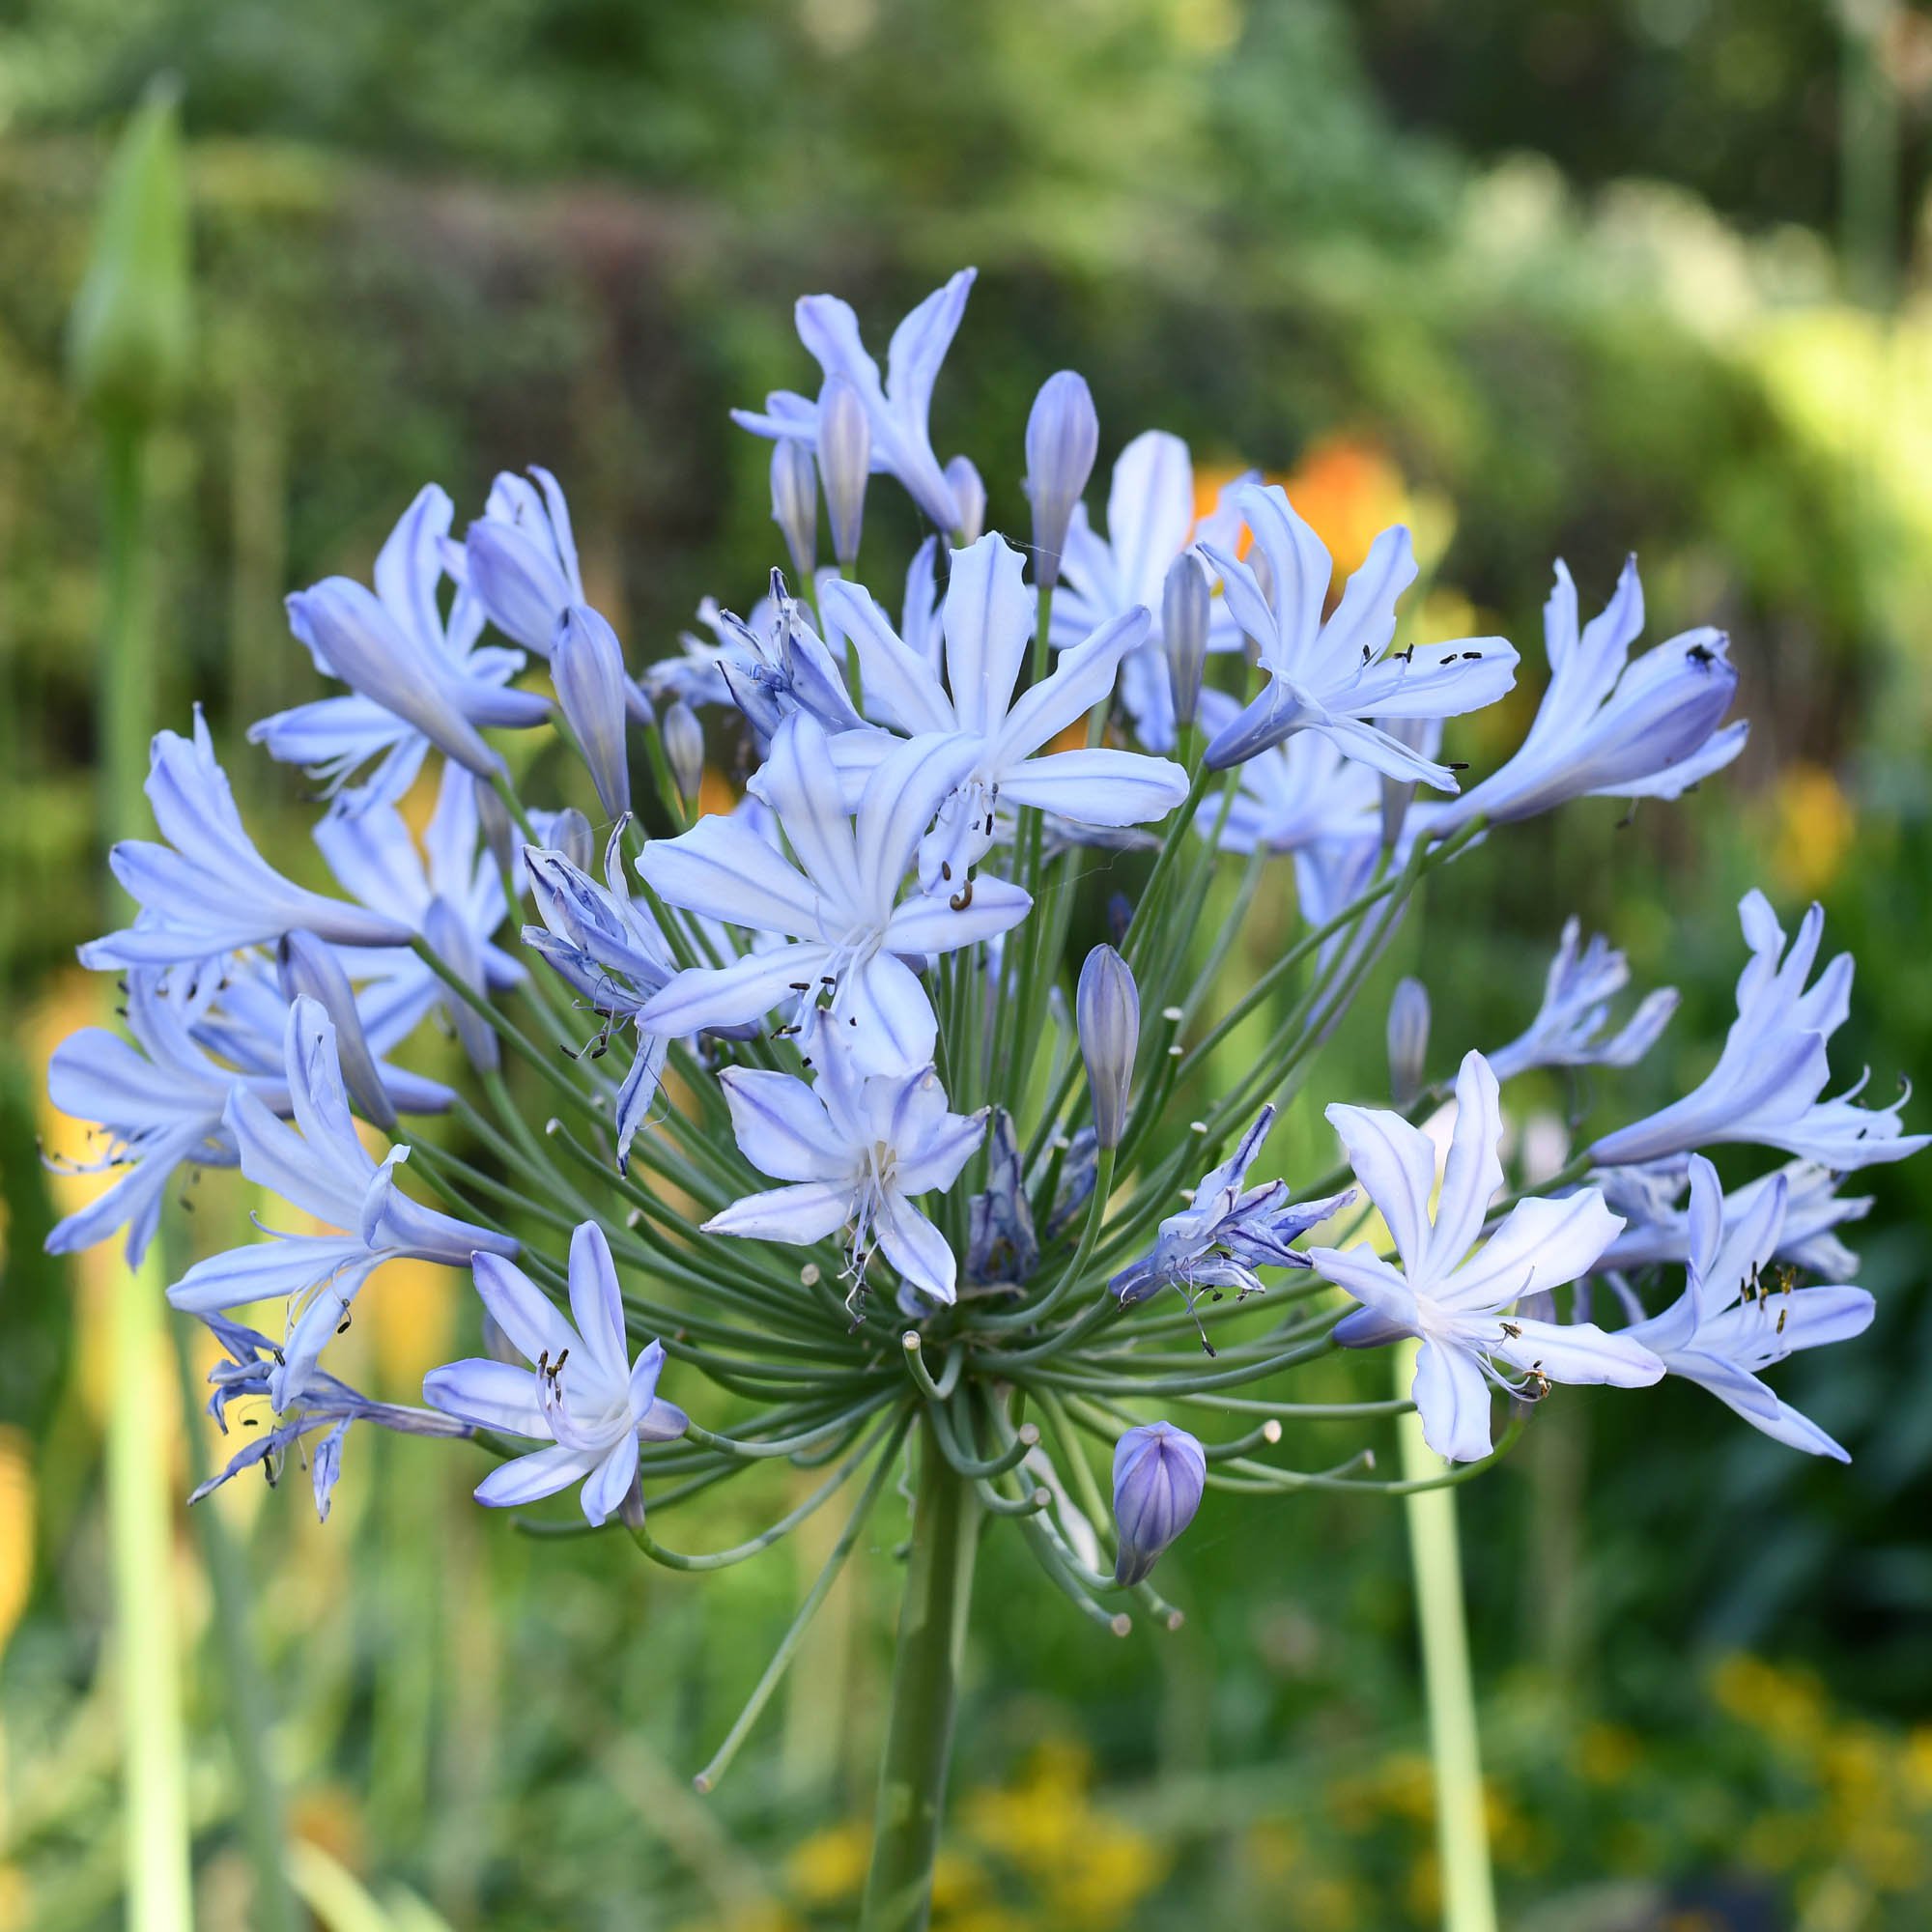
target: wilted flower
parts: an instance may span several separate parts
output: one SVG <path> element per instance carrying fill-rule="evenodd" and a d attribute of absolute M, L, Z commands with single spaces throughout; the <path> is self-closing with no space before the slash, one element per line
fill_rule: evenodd
<path fill-rule="evenodd" d="M 470 1358 L 434 1370 L 424 1378 L 424 1400 L 435 1408 L 480 1428 L 552 1442 L 552 1446 L 503 1463 L 477 1486 L 475 1500 L 498 1508 L 531 1503 L 581 1482 L 582 1515 L 597 1527 L 617 1512 L 639 1477 L 639 1443 L 675 1440 L 690 1427 L 684 1411 L 655 1394 L 666 1357 L 662 1342 L 653 1341 L 631 1362 L 622 1297 L 607 1237 L 595 1222 L 584 1222 L 572 1235 L 569 1269 L 570 1320 L 517 1267 L 493 1253 L 474 1256 L 472 1277 L 490 1316 L 534 1369 L 530 1372 L 491 1358 Z"/>
<path fill-rule="evenodd" d="M 1136 1585 L 1150 1575 L 1159 1557 L 1192 1522 L 1205 1491 L 1206 1454 L 1197 1438 L 1163 1420 L 1128 1430 L 1117 1441 L 1114 1462 L 1114 1513 L 1120 1541 L 1114 1579 L 1122 1587 Z"/>
<path fill-rule="evenodd" d="M 1226 1160 L 1202 1178 L 1186 1209 L 1162 1221 L 1151 1252 L 1114 1276 L 1109 1286 L 1123 1304 L 1141 1301 L 1166 1287 L 1178 1288 L 1190 1302 L 1200 1292 L 1232 1289 L 1240 1294 L 1261 1292 L 1258 1266 L 1308 1267 L 1311 1260 L 1290 1244 L 1353 1200 L 1353 1190 L 1320 1201 L 1293 1204 L 1287 1181 L 1279 1179 L 1245 1188 L 1245 1178 L 1273 1123 L 1276 1109 L 1265 1105 Z"/>

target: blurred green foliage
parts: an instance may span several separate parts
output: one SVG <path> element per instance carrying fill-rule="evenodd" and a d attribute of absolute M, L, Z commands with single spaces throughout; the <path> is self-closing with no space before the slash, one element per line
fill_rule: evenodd
<path fill-rule="evenodd" d="M 1637 548 L 1657 637 L 1706 619 L 1732 629 L 1754 737 L 1745 765 L 1676 809 L 1578 808 L 1474 855 L 1436 889 L 1328 1061 L 1334 1090 L 1379 1091 L 1379 993 L 1406 969 L 1435 998 L 1435 1072 L 1523 1025 L 1562 912 L 1573 908 L 1687 999 L 1656 1060 L 1615 1089 L 1535 1094 L 1551 1115 L 1649 1102 L 1709 1062 L 1742 956 L 1729 906 L 1758 881 L 1791 913 L 1816 892 L 1861 964 L 1840 1073 L 1932 1067 L 1932 826 L 1926 779 L 1932 327 L 1916 302 L 1886 323 L 1843 306 L 1832 248 L 1835 30 L 1827 9 L 1205 0 L 952 9 L 937 0 L 727 0 L 704 9 L 566 0 L 290 8 L 265 0 L 17 0 L 0 15 L 0 953 L 16 1020 L 0 1076 L 8 1350 L 0 1378 L 1 1923 L 93 1928 L 114 1918 L 113 1740 L 103 1676 L 93 1276 L 41 1259 L 48 1185 L 32 1157 L 39 1055 L 88 1009 L 68 970 L 72 944 L 109 922 L 96 790 L 92 778 L 99 480 L 59 361 L 112 124 L 159 67 L 185 81 L 201 355 L 155 461 L 166 724 L 201 697 L 268 848 L 310 877 L 299 780 L 242 750 L 245 724 L 322 688 L 281 619 L 281 594 L 334 569 L 356 575 L 425 477 L 474 509 L 495 469 L 545 462 L 568 486 L 594 592 L 639 660 L 668 649 L 703 594 L 748 603 L 773 556 L 761 445 L 729 430 L 725 410 L 810 375 L 788 323 L 794 294 L 835 287 L 873 334 L 964 259 L 983 270 L 938 395 L 937 441 L 980 463 L 999 521 L 1019 512 L 1020 428 L 1038 382 L 1067 363 L 1090 376 L 1110 454 L 1150 423 L 1187 435 L 1205 467 L 1253 461 L 1346 498 L 1394 491 L 1441 554 L 1435 588 L 1535 652 L 1551 557 L 1566 554 L 1589 602 Z M 1788 1369 L 1784 1388 L 1854 1447 L 1852 1470 L 1819 1468 L 1757 1439 L 1694 1390 L 1552 1403 L 1495 1479 L 1462 1492 L 1508 1923 L 1624 1932 L 1694 1908 L 1816 1932 L 1927 1923 L 1932 1334 L 1922 1189 L 1911 1168 L 1880 1171 L 1864 1274 L 1884 1312 L 1867 1344 Z M 869 1551 L 734 1780 L 701 1805 L 684 1783 L 750 1688 L 819 1547 L 810 1540 L 713 1578 L 668 1577 L 609 1542 L 529 1542 L 469 1507 L 460 1453 L 358 1440 L 326 1529 L 298 1492 L 224 1495 L 255 1579 L 306 1895 L 327 1924 L 550 1926 L 779 1931 L 840 1923 L 867 1805 L 895 1575 L 889 1548 Z M 1105 1646 L 989 1545 L 943 1920 L 949 1929 L 1428 1924 L 1431 1877 L 1400 1517 L 1334 1498 L 1235 1511 L 1212 1497 L 1162 1577 L 1190 1619 L 1178 1636 Z M 214 1656 L 194 1686 L 205 1922 L 247 1924 Z M 377 1383 L 402 1394 L 469 1312 L 412 1282 L 348 1343 Z M 1327 1132 L 1304 1100 L 1273 1148 L 1294 1180 L 1329 1164 Z M 672 1526 L 693 1547 L 723 1547 L 756 1526 L 739 1495 Z M 1471 729 L 1468 756 L 1493 758 L 1526 717 L 1530 690 Z M 218 1242 L 248 1204 L 212 1177 L 190 1232 Z M 1376 1362 L 1325 1363 L 1307 1395 L 1380 1394 Z M 909 547 L 913 521 L 880 493 L 867 545 Z M 1315 1467 L 1355 1446 L 1312 1424 L 1293 1455 Z M 1908 109 L 1911 14 L 1885 43 Z M 369 1878 L 365 1917 L 342 1904 L 347 1872 Z"/>

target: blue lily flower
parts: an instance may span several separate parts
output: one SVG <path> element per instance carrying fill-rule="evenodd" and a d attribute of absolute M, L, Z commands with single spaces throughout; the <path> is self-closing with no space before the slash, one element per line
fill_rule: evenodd
<path fill-rule="evenodd" d="M 1457 717 L 1494 702 L 1513 687 L 1518 657 L 1502 638 L 1488 637 L 1393 652 L 1397 602 L 1417 575 L 1408 530 L 1399 525 L 1378 535 L 1363 565 L 1351 575 L 1333 615 L 1323 616 L 1333 567 L 1329 553 L 1278 486 L 1248 485 L 1236 491 L 1236 501 L 1268 571 L 1267 590 L 1252 567 L 1213 542 L 1199 547 L 1223 581 L 1225 599 L 1237 624 L 1257 644 L 1268 686 L 1207 747 L 1206 763 L 1213 770 L 1237 764 L 1295 732 L 1314 729 L 1328 737 L 1346 755 L 1392 778 L 1454 792 L 1458 784 L 1450 769 L 1422 756 L 1383 726 L 1389 721 Z"/>
<path fill-rule="evenodd" d="M 622 1508 L 639 1477 L 639 1443 L 675 1440 L 691 1426 L 684 1411 L 656 1395 L 665 1358 L 663 1344 L 654 1340 L 631 1362 L 621 1293 L 607 1238 L 597 1223 L 585 1222 L 573 1235 L 569 1262 L 570 1320 L 511 1263 L 486 1252 L 474 1256 L 473 1280 L 490 1318 L 533 1369 L 489 1358 L 469 1358 L 433 1371 L 424 1380 L 424 1399 L 435 1408 L 478 1427 L 550 1442 L 551 1446 L 502 1463 L 475 1489 L 477 1502 L 509 1508 L 539 1500 L 581 1481 L 582 1514 L 598 1527 Z"/>
<path fill-rule="evenodd" d="M 397 918 L 306 891 L 263 861 L 242 822 L 227 778 L 215 757 L 204 716 L 197 704 L 191 740 L 164 730 L 155 737 L 146 790 L 165 844 L 123 839 L 109 856 L 116 876 L 142 909 L 136 924 L 78 948 L 80 963 L 98 971 L 141 966 L 194 966 L 247 946 L 270 944 L 298 928 L 341 946 L 407 946 L 412 929 Z"/>
<path fill-rule="evenodd" d="M 552 708 L 543 696 L 506 688 L 526 661 L 521 651 L 476 645 L 485 619 L 481 604 L 460 583 L 446 620 L 438 603 L 454 506 L 445 493 L 432 484 L 421 491 L 377 556 L 374 592 L 348 578 L 332 577 L 286 600 L 292 628 L 323 672 L 351 685 L 354 696 L 322 699 L 262 720 L 248 734 L 282 761 L 302 764 L 338 785 L 374 758 L 382 760 L 361 797 L 392 802 L 409 789 L 430 744 L 485 780 L 504 770 L 501 758 L 480 738 L 478 726 L 528 727 L 545 722 Z"/>
<path fill-rule="evenodd" d="M 856 316 L 844 300 L 825 294 L 801 298 L 795 308 L 798 334 L 828 379 L 838 377 L 850 384 L 864 405 L 870 427 L 870 470 L 894 475 L 943 533 L 964 533 L 967 508 L 953 477 L 939 464 L 930 440 L 929 409 L 938 371 L 958 327 L 977 270 L 961 270 L 905 317 L 892 335 L 884 383 L 875 360 L 865 351 Z M 768 394 L 764 412 L 733 410 L 732 420 L 758 436 L 796 440 L 816 448 L 819 442 L 819 403 L 793 391 Z"/>
<path fill-rule="evenodd" d="M 342 1234 L 292 1235 L 270 1231 L 270 1239 L 201 1261 L 167 1292 L 173 1306 L 203 1317 L 269 1298 L 286 1298 L 290 1320 L 281 1361 L 270 1376 L 270 1394 L 279 1411 L 302 1397 L 317 1360 L 369 1277 L 388 1260 L 411 1258 L 465 1267 L 475 1251 L 514 1256 L 516 1240 L 422 1207 L 400 1192 L 396 1172 L 409 1148 L 393 1148 L 379 1165 L 364 1147 L 349 1109 L 331 1023 L 320 1004 L 302 997 L 291 1007 L 285 1041 L 285 1074 L 295 1126 L 285 1124 L 244 1083 L 233 1086 L 223 1114 L 244 1176 Z"/>
<path fill-rule="evenodd" d="M 1600 1139 L 1588 1150 L 1594 1162 L 1607 1167 L 1648 1163 L 1711 1145 L 1740 1143 L 1771 1147 L 1841 1172 L 1904 1158 L 1927 1145 L 1929 1136 L 1903 1134 L 1901 1115 L 1910 1087 L 1889 1106 L 1866 1108 L 1855 1103 L 1864 1080 L 1833 1098 L 1820 1097 L 1830 1077 L 1827 1042 L 1848 1016 L 1853 962 L 1849 953 L 1836 956 L 1807 990 L 1806 983 L 1822 939 L 1824 909 L 1813 903 L 1786 952 L 1785 935 L 1764 895 L 1753 889 L 1740 904 L 1741 919 L 1751 956 L 1737 984 L 1737 1014 L 1718 1062 L 1698 1088 L 1657 1114 Z"/>
<path fill-rule="evenodd" d="M 1520 1037 L 1485 1057 L 1498 1081 L 1506 1081 L 1536 1066 L 1633 1066 L 1651 1050 L 1677 1008 L 1679 996 L 1675 988 L 1661 988 L 1644 997 L 1626 1023 L 1606 1039 L 1601 1037 L 1608 1022 L 1609 1003 L 1630 983 L 1627 957 L 1598 934 L 1579 952 L 1580 923 L 1574 916 L 1565 923 L 1559 949 L 1548 971 L 1543 1004 L 1530 1027 Z"/>
<path fill-rule="evenodd" d="M 863 587 L 838 580 L 823 586 L 822 601 L 859 654 L 867 700 L 897 732 L 962 735 L 976 748 L 972 763 L 939 808 L 938 822 L 921 846 L 921 880 L 928 892 L 962 893 L 970 868 L 991 849 L 996 834 L 996 806 L 1033 806 L 1071 822 L 1114 829 L 1161 819 L 1186 797 L 1187 774 L 1172 761 L 1111 748 L 1080 748 L 1039 755 L 1043 747 L 1110 696 L 1122 658 L 1145 639 L 1151 616 L 1140 607 L 1110 619 L 1083 642 L 1063 652 L 1051 675 L 1014 696 L 1036 616 L 1020 554 L 995 534 L 953 553 L 943 612 L 947 679 L 943 685 L 926 657 L 895 635 L 880 607 Z M 831 752 L 849 783 L 878 766 L 902 741 L 887 731 L 852 731 L 834 739 Z"/>

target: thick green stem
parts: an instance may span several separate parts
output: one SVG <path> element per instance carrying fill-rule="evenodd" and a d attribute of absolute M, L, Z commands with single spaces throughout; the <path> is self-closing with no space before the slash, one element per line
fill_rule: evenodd
<path fill-rule="evenodd" d="M 1479 1735 L 1469 1654 L 1454 1491 L 1447 1486 L 1410 1492 L 1406 1500 L 1429 1717 L 1445 1932 L 1494 1932 L 1497 1924 L 1480 1763 Z M 1425 1443 L 1419 1415 L 1410 1412 L 1397 1419 L 1404 1476 L 1416 1483 L 1442 1476 L 1441 1463 Z M 1405 1343 L 1395 1350 L 1398 1394 L 1406 1396 L 1414 1372 L 1416 1344 Z"/>
<path fill-rule="evenodd" d="M 874 1847 L 859 1932 L 921 1932 L 928 1923 L 933 1866 L 938 1842 L 981 1509 L 974 1485 L 954 1470 L 937 1445 L 929 1422 L 921 1430 L 920 1469 L 877 1810 Z"/>

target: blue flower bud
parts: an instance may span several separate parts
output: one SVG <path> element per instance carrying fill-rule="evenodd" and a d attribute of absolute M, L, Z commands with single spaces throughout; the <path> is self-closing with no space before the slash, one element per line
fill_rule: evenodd
<path fill-rule="evenodd" d="M 1204 1450 L 1197 1438 L 1166 1422 L 1160 1421 L 1128 1430 L 1117 1443 L 1114 1462 L 1114 1507 L 1119 1542 L 1115 1577 L 1118 1585 L 1130 1586 L 1148 1577 L 1162 1552 L 1183 1532 L 1194 1518 L 1204 1492 L 1207 1463 Z"/>
<path fill-rule="evenodd" d="M 448 900 L 440 895 L 432 898 L 424 914 L 423 936 L 430 947 L 465 984 L 480 994 L 487 989 L 482 961 L 470 925 Z M 468 1002 L 450 990 L 442 1002 L 461 1045 L 473 1066 L 481 1073 L 494 1073 L 501 1062 L 495 1029 Z"/>
<path fill-rule="evenodd" d="M 694 711 L 681 698 L 668 707 L 662 726 L 666 756 L 680 794 L 688 805 L 698 797 L 703 771 L 705 749 L 702 727 Z"/>
<path fill-rule="evenodd" d="M 619 641 L 608 622 L 588 606 L 571 605 L 559 618 L 552 649 L 551 669 L 561 710 L 584 755 L 603 810 L 612 819 L 630 810 L 627 734 L 627 683 Z"/>
<path fill-rule="evenodd" d="M 278 979 L 284 997 L 292 1002 L 305 995 L 322 1006 L 335 1026 L 337 1050 L 345 1085 L 366 1118 L 385 1133 L 397 1125 L 397 1112 L 382 1081 L 362 1025 L 351 983 L 333 949 L 304 929 L 284 934 L 277 946 Z"/>
<path fill-rule="evenodd" d="M 987 500 L 984 483 L 971 460 L 962 454 L 953 457 L 945 467 L 944 474 L 958 509 L 959 521 L 952 540 L 960 547 L 969 547 L 980 539 L 984 530 Z"/>
<path fill-rule="evenodd" d="M 1125 1126 L 1140 1023 L 1139 995 L 1131 970 L 1119 952 L 1104 945 L 1092 949 L 1083 966 L 1076 992 L 1076 1016 L 1080 1044 L 1092 1091 L 1094 1123 L 1100 1148 L 1118 1147 Z"/>
<path fill-rule="evenodd" d="M 532 823 L 547 848 L 558 852 L 580 871 L 587 872 L 593 865 L 595 854 L 594 835 L 587 817 L 573 806 L 553 813 L 532 812 Z"/>
<path fill-rule="evenodd" d="M 1088 384 L 1075 371 L 1061 371 L 1049 378 L 1037 396 L 1029 418 L 1025 440 L 1027 463 L 1026 492 L 1032 505 L 1036 582 L 1043 590 L 1056 584 L 1070 519 L 1093 471 L 1098 449 L 1098 419 Z"/>
<path fill-rule="evenodd" d="M 816 563 L 816 510 L 817 479 L 811 447 L 796 438 L 784 437 L 774 443 L 771 467 L 772 517 L 782 534 L 795 573 L 810 584 Z"/>
<path fill-rule="evenodd" d="M 1431 1004 L 1423 982 L 1409 976 L 1399 980 L 1391 999 L 1386 1023 L 1386 1033 L 1391 1098 L 1398 1109 L 1407 1109 L 1422 1092 L 1431 1022 Z"/>
<path fill-rule="evenodd" d="M 824 489 L 834 554 L 841 568 L 849 570 L 858 556 L 871 456 L 871 427 L 866 405 L 854 384 L 842 376 L 830 376 L 821 388 L 818 406 L 817 464 Z"/>
<path fill-rule="evenodd" d="M 1162 593 L 1161 639 L 1171 686 L 1176 725 L 1183 729 L 1193 724 L 1204 680 L 1211 611 L 1211 594 L 1207 573 L 1198 556 L 1190 551 L 1177 555 L 1167 574 Z"/>

